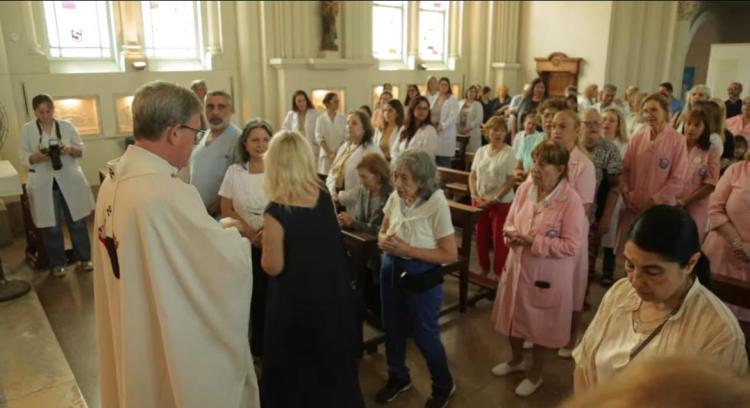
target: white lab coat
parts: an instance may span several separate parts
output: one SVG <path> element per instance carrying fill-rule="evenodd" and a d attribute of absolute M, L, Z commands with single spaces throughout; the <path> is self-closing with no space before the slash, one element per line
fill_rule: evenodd
<path fill-rule="evenodd" d="M 466 151 L 469 152 L 474 152 L 481 147 L 481 129 L 483 118 L 483 108 L 480 102 L 475 101 L 469 109 L 469 111 L 466 126 L 471 131 L 466 135 L 470 136 Z M 459 117 L 462 109 L 466 102 L 466 99 L 459 101 L 458 107 Z M 457 134 L 461 134 L 458 128 L 460 120 L 457 120 L 456 126 Z"/>
<path fill-rule="evenodd" d="M 359 177 L 356 167 L 361 160 L 363 155 L 373 152 L 383 155 L 379 146 L 372 141 L 365 146 L 361 145 L 353 152 L 344 165 L 344 187 L 339 193 L 339 203 L 347 208 L 347 211 L 353 211 L 357 203 L 357 188 L 360 184 Z M 329 191 L 333 196 L 336 192 L 336 181 L 330 172 L 326 180 L 326 185 Z M 334 163 L 349 147 L 351 142 L 347 141 L 338 150 Z"/>
<path fill-rule="evenodd" d="M 346 118 L 341 112 L 336 112 L 333 122 L 326 112 L 319 115 L 316 121 L 315 132 L 315 147 L 320 150 L 317 156 L 317 173 L 323 175 L 327 175 L 332 164 L 330 163 L 326 153 L 320 146 L 321 141 L 325 141 L 332 150 L 337 152 L 339 148 L 346 138 Z"/>
<path fill-rule="evenodd" d="M 315 161 L 319 156 L 320 149 L 315 139 L 316 123 L 317 119 L 321 113 L 317 110 L 308 108 L 305 115 L 305 134 L 303 135 L 310 144 L 313 151 L 313 157 Z M 299 119 L 299 115 L 297 111 L 289 110 L 282 124 L 282 130 L 291 131 L 298 131 Z"/>
<path fill-rule="evenodd" d="M 398 157 L 404 152 L 410 150 L 422 150 L 429 154 L 434 162 L 437 143 L 437 134 L 436 130 L 433 126 L 429 124 L 418 129 L 412 139 L 408 141 L 405 139 L 401 140 L 401 133 L 405 131 L 404 127 L 400 131 L 397 138 L 391 141 L 391 148 L 390 152 L 391 158 L 391 163 L 395 163 Z"/>
<path fill-rule="evenodd" d="M 456 141 L 457 134 L 456 129 L 456 124 L 459 112 L 458 107 L 458 103 L 455 97 L 451 95 L 448 99 L 443 102 L 440 113 L 440 122 L 434 125 L 443 130 L 438 132 L 438 139 L 436 153 L 437 156 L 451 157 L 455 157 Z"/>
<path fill-rule="evenodd" d="M 53 179 L 56 180 L 74 221 L 79 220 L 89 215 L 94 207 L 93 194 L 80 166 L 78 158 L 74 158 L 68 155 L 60 155 L 63 166 L 61 170 L 53 170 L 51 160 L 47 160 L 34 164 L 29 163 L 29 157 L 40 149 L 48 147 L 50 138 L 58 138 L 54 125 L 50 134 L 40 134 L 35 120 L 23 125 L 21 135 L 20 159 L 28 168 L 27 192 L 29 197 L 30 212 L 36 228 L 52 227 L 56 225 L 53 197 Z M 84 144 L 78 132 L 71 122 L 63 120 L 56 120 L 60 133 L 62 146 L 71 146 L 84 151 Z"/>
<path fill-rule="evenodd" d="M 100 188 L 95 216 L 93 255 L 95 308 L 102 406 L 106 408 L 133 407 L 145 408 L 180 407 L 259 407 L 258 387 L 247 338 L 252 287 L 252 269 L 249 243 L 234 229 L 224 229 L 208 215 L 196 188 L 179 180 L 173 167 L 161 157 L 140 147 L 130 146 L 118 162 L 110 164 L 110 174 Z M 115 277 L 111 260 L 103 243 L 98 239 L 103 236 L 115 238 L 120 278 Z"/>

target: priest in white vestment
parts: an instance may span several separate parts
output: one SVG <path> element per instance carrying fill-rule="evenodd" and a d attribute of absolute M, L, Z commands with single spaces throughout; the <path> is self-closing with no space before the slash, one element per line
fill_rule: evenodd
<path fill-rule="evenodd" d="M 102 184 L 97 200 L 93 246 L 95 304 L 102 407 L 119 407 L 258 407 L 258 387 L 247 338 L 252 287 L 250 244 L 234 229 L 224 229 L 209 216 L 195 187 L 176 179 L 175 173 L 188 163 L 193 147 L 205 134 L 201 103 L 188 89 L 166 82 L 156 81 L 145 85 L 137 91 L 132 104 L 135 142 L 118 161 L 110 164 L 109 175 Z"/>

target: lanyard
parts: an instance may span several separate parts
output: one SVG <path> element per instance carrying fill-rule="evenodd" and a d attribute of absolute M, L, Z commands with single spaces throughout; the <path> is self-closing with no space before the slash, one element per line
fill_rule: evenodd
<path fill-rule="evenodd" d="M 62 141 L 61 133 L 60 131 L 58 122 L 55 120 L 53 120 L 53 127 L 55 131 L 55 134 L 58 140 Z M 43 133 L 39 120 L 38 121 L 37 119 L 36 124 L 39 134 L 39 145 L 41 149 Z"/>
<path fill-rule="evenodd" d="M 679 311 L 680 305 L 673 309 L 661 324 L 645 339 L 633 349 L 630 353 L 630 360 L 632 361 L 652 340 L 660 333 L 667 322 L 673 316 Z"/>

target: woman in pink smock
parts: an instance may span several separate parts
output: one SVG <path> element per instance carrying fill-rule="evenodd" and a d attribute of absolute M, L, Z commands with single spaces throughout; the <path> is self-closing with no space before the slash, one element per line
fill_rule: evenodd
<path fill-rule="evenodd" d="M 572 355 L 572 349 L 575 343 L 577 331 L 580 321 L 587 289 L 588 277 L 588 237 L 591 215 L 591 209 L 595 198 L 596 182 L 596 168 L 586 153 L 581 150 L 578 144 L 581 125 L 579 117 L 574 111 L 566 110 L 556 113 L 553 122 L 552 137 L 566 148 L 569 152 L 568 173 L 567 177 L 571 186 L 578 194 L 581 199 L 586 216 L 582 222 L 581 228 L 584 232 L 583 240 L 580 249 L 575 256 L 575 261 L 573 281 L 573 316 L 570 343 L 559 350 L 559 357 L 568 358 Z"/>
<path fill-rule="evenodd" d="M 734 135 L 741 135 L 750 140 L 750 95 L 743 100 L 743 102 L 740 115 L 738 115 L 726 120 L 726 128 Z"/>
<path fill-rule="evenodd" d="M 712 273 L 742 280 L 750 283 L 750 159 L 746 159 L 730 166 L 722 176 L 709 200 L 709 221 L 711 229 L 702 248 L 710 260 Z M 745 333 L 750 333 L 750 310 L 729 305 L 737 316 Z"/>
<path fill-rule="evenodd" d="M 534 150 L 532 156 L 534 160 L 530 179 L 520 185 L 504 227 L 504 240 L 511 250 L 500 280 L 492 317 L 495 328 L 499 333 L 509 336 L 513 359 L 493 367 L 492 372 L 496 377 L 527 370 L 526 377 L 517 387 L 515 391 L 518 396 L 530 396 L 542 383 L 541 373 L 546 353 L 543 348 L 557 348 L 565 346 L 569 342 L 573 307 L 573 279 L 575 255 L 583 246 L 585 214 L 579 195 L 567 180 L 569 151 L 555 140 L 541 142 Z M 522 352 L 524 339 L 533 342 L 533 359 L 531 365 L 524 361 Z"/>
<path fill-rule="evenodd" d="M 642 211 L 656 204 L 675 205 L 677 196 L 681 193 L 685 183 L 687 168 L 687 151 L 685 138 L 667 124 L 669 109 L 667 101 L 659 94 L 652 94 L 645 99 L 641 108 L 643 116 L 648 126 L 632 137 L 624 157 L 624 170 L 620 177 L 620 190 L 625 207 L 621 213 L 617 236 L 618 247 L 617 254 L 622 255 L 626 233 L 633 222 Z"/>
<path fill-rule="evenodd" d="M 683 190 L 677 200 L 677 205 L 686 209 L 698 228 L 699 239 L 702 244 L 707 231 L 709 195 L 712 193 L 719 178 L 720 166 L 720 155 L 717 149 L 711 144 L 708 117 L 703 110 L 693 110 L 688 112 L 684 120 L 683 132 L 685 136 L 688 150 L 687 178 Z"/>

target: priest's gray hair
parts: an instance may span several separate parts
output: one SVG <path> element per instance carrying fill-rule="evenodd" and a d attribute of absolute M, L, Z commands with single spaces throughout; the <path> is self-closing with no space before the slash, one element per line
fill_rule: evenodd
<path fill-rule="evenodd" d="M 433 158 L 427 152 L 420 150 L 407 150 L 398 156 L 393 166 L 393 172 L 407 171 L 411 174 L 412 178 L 418 187 L 418 193 L 419 197 L 425 200 L 429 199 L 438 188 L 437 168 Z"/>
<path fill-rule="evenodd" d="M 203 105 L 194 93 L 185 87 L 167 81 L 154 81 L 141 86 L 136 92 L 132 103 L 133 127 L 134 139 L 159 140 L 166 129 L 177 124 L 186 124 L 194 114 L 202 114 L 204 109 Z"/>

